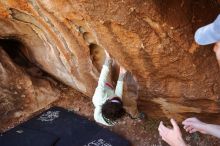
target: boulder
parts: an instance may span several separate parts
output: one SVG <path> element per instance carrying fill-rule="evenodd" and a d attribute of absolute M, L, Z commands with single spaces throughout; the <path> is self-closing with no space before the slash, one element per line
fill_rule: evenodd
<path fill-rule="evenodd" d="M 22 43 L 25 47 L 20 49 L 29 61 L 65 84 L 81 92 L 91 98 L 95 90 L 103 62 L 105 58 L 104 50 L 107 50 L 115 61 L 114 81 L 116 81 L 118 74 L 118 67 L 123 66 L 131 73 L 126 79 L 125 101 L 126 100 L 133 105 L 137 105 L 138 109 L 153 117 L 175 117 L 179 120 L 192 115 L 207 117 L 208 113 L 215 120 L 219 112 L 220 76 L 219 67 L 216 60 L 211 46 L 200 46 L 195 43 L 193 37 L 196 29 L 214 20 L 220 11 L 219 3 L 215 0 L 184 0 L 180 1 L 172 0 L 122 0 L 114 1 L 106 0 L 104 1 L 98 0 L 6 0 L 0 2 L 0 36 L 1 40 L 9 39 L 14 39 Z M 132 86 L 135 90 L 131 91 Z"/>

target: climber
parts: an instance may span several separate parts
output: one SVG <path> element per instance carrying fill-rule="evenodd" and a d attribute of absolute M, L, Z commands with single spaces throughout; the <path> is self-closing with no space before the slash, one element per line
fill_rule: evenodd
<path fill-rule="evenodd" d="M 113 126 L 116 122 L 119 119 L 125 115 L 125 108 L 124 110 L 122 101 L 123 87 L 123 80 L 125 76 L 127 71 L 122 67 L 120 67 L 120 72 L 115 91 L 114 92 L 114 88 L 110 82 L 109 78 L 109 74 L 112 62 L 112 60 L 106 50 L 106 57 L 105 62 L 101 71 L 100 77 L 99 78 L 98 85 L 96 89 L 92 100 L 95 107 L 94 116 L 95 121 L 99 123 L 103 124 L 107 126 Z"/>
<path fill-rule="evenodd" d="M 212 23 L 198 29 L 195 34 L 195 41 L 200 45 L 206 45 L 210 44 L 215 43 L 213 50 L 214 50 L 219 65 L 220 67 L 220 15 L 218 15 L 215 21 Z M 203 133 L 203 134 L 207 134 L 220 138 L 220 127 L 219 125 L 207 124 L 203 122 L 202 122 L 196 118 L 188 118 L 181 123 L 183 124 L 185 130 L 190 133 L 193 133 L 197 131 Z M 173 118 L 172 120 L 171 118 L 171 123 L 174 127 L 172 129 L 165 126 L 164 125 L 162 121 L 161 121 L 158 129 L 160 135 L 164 141 L 165 141 L 172 146 L 186 146 L 186 145 L 182 137 L 179 127 Z"/>

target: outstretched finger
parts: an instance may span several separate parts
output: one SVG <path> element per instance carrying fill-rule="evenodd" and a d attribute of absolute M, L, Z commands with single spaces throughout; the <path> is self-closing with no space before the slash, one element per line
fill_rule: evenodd
<path fill-rule="evenodd" d="M 158 128 L 159 132 L 162 131 L 163 131 L 162 124 L 163 126 L 163 122 L 161 120 Z"/>
<path fill-rule="evenodd" d="M 172 125 L 174 129 L 179 129 L 179 127 L 174 119 L 172 119 L 170 120 Z"/>

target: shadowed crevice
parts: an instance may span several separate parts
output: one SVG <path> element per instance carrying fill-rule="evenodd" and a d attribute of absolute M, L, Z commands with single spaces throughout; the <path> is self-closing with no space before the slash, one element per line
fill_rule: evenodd
<path fill-rule="evenodd" d="M 27 67 L 25 68 L 31 67 L 31 64 L 30 63 L 23 53 L 21 49 L 25 47 L 22 43 L 22 42 L 19 41 L 15 39 L 0 39 L 0 45 L 7 53 L 13 61 L 13 62 L 22 67 Z"/>

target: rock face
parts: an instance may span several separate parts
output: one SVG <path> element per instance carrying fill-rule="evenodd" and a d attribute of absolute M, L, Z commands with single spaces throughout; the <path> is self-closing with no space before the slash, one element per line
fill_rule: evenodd
<path fill-rule="evenodd" d="M 41 72 L 38 68 L 34 67 L 30 67 L 28 63 L 23 60 L 12 54 L 8 55 L 3 49 L 1 46 L 0 49 L 0 105 L 0 131 L 4 130 L 7 126 L 11 126 L 11 121 L 9 120 L 16 119 L 18 121 L 25 117 L 29 116 L 33 113 L 47 106 L 52 102 L 59 98 L 59 91 L 50 84 L 51 83 L 42 78 L 44 77 L 38 78 Z M 13 51 L 18 52 L 12 48 L 8 48 L 4 45 L 4 49 L 11 53 L 10 49 Z M 29 73 L 33 73 L 31 74 L 35 76 L 30 76 Z M 12 42 L 18 45 L 20 43 Z M 14 61 L 19 64 L 16 64 L 12 61 Z M 24 65 L 27 70 L 24 70 Z M 2 44 L 2 41 L 0 41 L 0 44 Z M 10 58 L 11 56 L 14 60 Z M 21 66 L 18 65 L 23 65 Z"/>
<path fill-rule="evenodd" d="M 126 100 L 133 105 L 137 104 L 133 101 L 137 99 L 138 108 L 151 116 L 158 117 L 175 117 L 180 120 L 184 117 L 195 113 L 204 117 L 208 114 L 217 115 L 219 111 L 220 77 L 219 67 L 211 48 L 213 46 L 199 46 L 194 42 L 193 37 L 195 30 L 199 27 L 213 21 L 220 11 L 220 6 L 218 2 L 214 0 L 184 0 L 180 1 L 172 0 L 151 0 L 147 1 L 141 0 L 120 0 L 116 1 L 78 0 L 0 0 L 0 40 L 13 39 L 22 43 L 25 47 L 19 49 L 28 59 L 32 63 L 64 83 L 91 97 L 96 87 L 99 74 L 105 57 L 104 48 L 110 53 L 115 62 L 114 81 L 116 81 L 117 75 L 117 69 L 119 64 L 125 67 L 130 73 L 126 80 L 127 84 L 125 92 Z"/>

